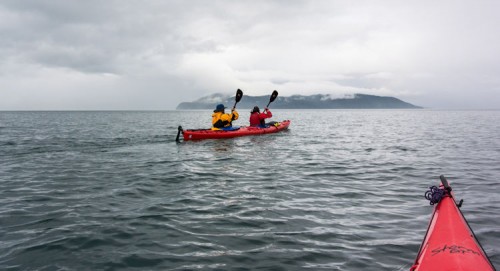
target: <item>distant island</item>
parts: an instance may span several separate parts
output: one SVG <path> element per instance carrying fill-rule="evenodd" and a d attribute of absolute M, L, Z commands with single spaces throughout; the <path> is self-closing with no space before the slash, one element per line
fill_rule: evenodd
<path fill-rule="evenodd" d="M 275 109 L 417 109 L 422 108 L 393 97 L 389 97 L 361 94 L 355 94 L 341 98 L 333 98 L 329 95 L 319 94 L 306 96 L 302 95 L 296 95 L 285 97 L 278 96 L 276 100 L 272 103 L 271 107 Z M 216 93 L 199 99 L 192 102 L 183 102 L 178 105 L 176 109 L 179 110 L 205 109 L 214 109 L 216 104 L 222 103 L 229 108 L 234 105 L 235 97 L 233 96 Z M 252 96 L 244 95 L 236 108 L 245 108 L 250 109 L 254 106 L 264 107 L 269 101 L 270 96 Z"/>

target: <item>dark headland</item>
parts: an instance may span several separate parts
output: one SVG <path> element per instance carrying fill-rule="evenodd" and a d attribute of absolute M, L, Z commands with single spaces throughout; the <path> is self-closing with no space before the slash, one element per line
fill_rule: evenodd
<path fill-rule="evenodd" d="M 285 97 L 278 96 L 276 100 L 272 103 L 272 108 L 277 109 L 417 109 L 422 108 L 393 97 L 369 95 L 363 94 L 355 94 L 348 97 L 340 98 L 331 98 L 329 95 L 317 94 L 308 96 L 300 95 L 296 95 Z M 178 105 L 176 109 L 179 110 L 205 109 L 214 109 L 216 104 L 222 103 L 229 108 L 234 105 L 235 97 L 218 93 L 204 97 L 192 102 L 183 102 Z M 269 101 L 269 95 L 263 96 L 251 96 L 245 95 L 238 104 L 237 108 L 252 108 L 256 105 L 262 107 L 266 105 Z"/>

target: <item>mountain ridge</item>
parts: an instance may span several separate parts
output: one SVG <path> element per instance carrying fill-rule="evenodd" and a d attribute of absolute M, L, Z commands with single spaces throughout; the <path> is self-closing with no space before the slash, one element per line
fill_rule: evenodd
<path fill-rule="evenodd" d="M 277 109 L 420 109 L 422 107 L 411 104 L 394 97 L 363 94 L 358 93 L 340 98 L 334 98 L 330 95 L 323 94 L 303 95 L 295 95 L 284 97 L 278 96 L 272 104 L 272 108 Z M 176 108 L 176 110 L 209 109 L 214 109 L 217 104 L 221 103 L 230 109 L 234 104 L 235 96 L 225 95 L 220 93 L 217 93 L 202 97 L 195 101 L 191 102 L 182 102 Z M 262 96 L 252 96 L 244 95 L 239 103 L 237 107 L 241 109 L 245 108 L 250 109 L 256 105 L 260 107 L 266 105 L 269 101 L 270 96 L 266 95 Z"/>

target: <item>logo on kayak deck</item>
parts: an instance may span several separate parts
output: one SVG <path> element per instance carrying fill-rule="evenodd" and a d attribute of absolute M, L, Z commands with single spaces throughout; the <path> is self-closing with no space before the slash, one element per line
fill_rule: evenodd
<path fill-rule="evenodd" d="M 471 254 L 480 255 L 480 253 L 472 249 L 466 247 L 455 245 L 446 245 L 445 243 L 444 247 L 440 248 L 433 249 L 431 252 L 433 253 L 432 256 L 434 256 L 441 253 L 445 253 L 447 252 L 451 254 L 459 253 L 460 254 Z"/>

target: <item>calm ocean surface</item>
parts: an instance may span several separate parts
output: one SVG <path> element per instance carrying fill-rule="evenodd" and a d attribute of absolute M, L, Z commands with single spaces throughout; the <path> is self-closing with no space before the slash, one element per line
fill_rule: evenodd
<path fill-rule="evenodd" d="M 457 199 L 464 199 L 462 210 L 495 266 L 500 268 L 500 111 L 369 110 L 275 110 L 273 120 L 291 119 L 289 131 L 277 134 L 221 140 L 174 142 L 178 125 L 188 128 L 207 128 L 210 124 L 211 111 L 122 112 L 0 112 L 0 270 L 369 270 L 408 270 L 413 263 L 433 210 L 423 195 L 429 186 L 438 184 L 440 174 L 444 174 L 453 186 Z M 247 125 L 249 110 L 240 110 L 241 116 L 235 125 Z"/>

